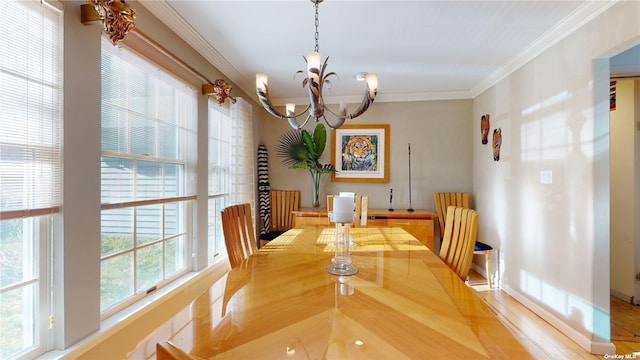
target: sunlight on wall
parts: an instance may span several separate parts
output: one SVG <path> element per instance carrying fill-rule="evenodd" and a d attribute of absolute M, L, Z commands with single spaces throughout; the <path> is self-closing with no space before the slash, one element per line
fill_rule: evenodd
<path fill-rule="evenodd" d="M 539 103 L 529 107 L 522 111 L 521 115 L 525 121 L 522 125 L 520 133 L 521 139 L 521 159 L 522 163 L 534 161 L 557 160 L 564 159 L 568 151 L 567 147 L 570 140 L 567 133 L 567 115 L 563 110 L 563 102 L 570 98 L 570 94 L 565 91 L 548 98 Z"/>
<path fill-rule="evenodd" d="M 559 316 L 565 319 L 575 329 L 580 331 L 585 330 L 591 333 L 593 332 L 593 304 L 565 292 L 543 281 L 523 270 L 520 275 L 521 290 L 528 295 L 541 302 L 549 308 Z"/>

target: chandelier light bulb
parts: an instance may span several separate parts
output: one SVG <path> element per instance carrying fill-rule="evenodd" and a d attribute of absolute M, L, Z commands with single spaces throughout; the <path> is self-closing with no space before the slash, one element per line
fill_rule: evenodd
<path fill-rule="evenodd" d="M 368 73 L 365 77 L 367 83 L 369 88 L 370 95 L 373 99 L 374 98 L 376 93 L 377 93 L 378 87 L 378 78 L 376 73 Z"/>
<path fill-rule="evenodd" d="M 256 89 L 258 89 L 265 93 L 266 89 L 268 81 L 268 77 L 266 74 L 262 73 L 258 73 L 257 75 L 256 73 Z"/>
<path fill-rule="evenodd" d="M 286 106 L 286 112 L 287 116 L 291 116 L 295 114 L 295 104 L 293 103 L 287 103 Z"/>
<path fill-rule="evenodd" d="M 315 51 L 312 51 L 307 54 L 307 67 L 308 71 L 315 68 L 316 69 L 320 69 L 321 55 L 320 53 Z"/>

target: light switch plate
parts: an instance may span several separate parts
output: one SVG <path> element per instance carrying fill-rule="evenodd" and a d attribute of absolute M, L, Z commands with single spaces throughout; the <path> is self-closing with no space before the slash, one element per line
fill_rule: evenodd
<path fill-rule="evenodd" d="M 552 178 L 552 171 L 550 170 L 544 170 L 540 172 L 540 183 L 543 184 L 552 184 L 553 179 Z"/>

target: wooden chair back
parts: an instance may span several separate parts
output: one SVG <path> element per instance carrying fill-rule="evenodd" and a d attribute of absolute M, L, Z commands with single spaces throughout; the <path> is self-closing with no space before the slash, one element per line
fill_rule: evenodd
<path fill-rule="evenodd" d="M 442 240 L 444 235 L 445 221 L 447 214 L 447 208 L 451 206 L 469 208 L 469 197 L 467 192 L 435 192 L 434 195 L 434 201 L 436 212 L 438 217 L 438 221 L 440 233 L 440 239 Z"/>
<path fill-rule="evenodd" d="M 165 341 L 156 343 L 156 360 L 193 360 L 198 358 L 193 357 L 169 341 Z"/>
<path fill-rule="evenodd" d="M 257 246 L 251 212 L 251 206 L 247 203 L 242 204 L 232 205 L 223 209 L 221 213 L 223 232 L 229 260 L 232 268 L 239 265 L 257 251 Z"/>
<path fill-rule="evenodd" d="M 474 252 L 478 229 L 478 213 L 474 210 L 461 207 L 451 206 L 447 208 L 443 241 L 439 255 L 442 260 L 464 281 L 466 281 L 470 268 Z"/>
<path fill-rule="evenodd" d="M 271 231 L 286 231 L 292 228 L 294 224 L 294 218 L 292 211 L 299 209 L 300 195 L 300 191 L 296 190 L 271 190 Z"/>
<path fill-rule="evenodd" d="M 355 212 L 356 216 L 353 224 L 354 227 L 363 226 L 367 226 L 368 214 L 368 196 L 364 195 L 354 195 L 355 208 Z M 333 199 L 335 195 L 327 195 L 327 211 L 329 212 L 333 211 Z"/>

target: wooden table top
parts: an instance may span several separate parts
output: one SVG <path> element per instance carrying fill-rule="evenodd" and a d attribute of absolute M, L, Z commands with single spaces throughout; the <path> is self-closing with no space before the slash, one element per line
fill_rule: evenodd
<path fill-rule="evenodd" d="M 209 319 L 222 316 L 221 322 L 212 325 L 205 320 L 196 327 L 205 334 L 196 336 L 190 353 L 199 357 L 213 359 L 444 359 L 525 359 L 531 356 L 474 292 L 461 281 L 438 257 L 402 228 L 351 228 L 351 234 L 355 243 L 351 256 L 359 271 L 356 275 L 345 277 L 333 276 L 325 271 L 334 254 L 333 243 L 335 228 L 311 226 L 301 229 L 292 229 L 271 242 L 239 267 L 233 269 L 227 276 L 221 313 L 208 315 Z M 203 302 L 205 308 L 212 312 L 209 298 Z"/>

